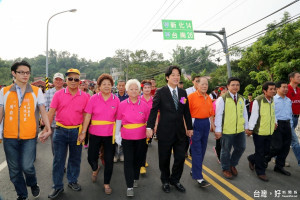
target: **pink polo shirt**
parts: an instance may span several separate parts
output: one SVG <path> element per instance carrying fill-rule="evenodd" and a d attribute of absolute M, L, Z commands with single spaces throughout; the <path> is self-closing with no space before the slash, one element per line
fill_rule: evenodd
<path fill-rule="evenodd" d="M 77 93 L 73 96 L 69 93 L 68 87 L 66 88 L 58 91 L 54 94 L 50 107 L 56 109 L 56 115 L 55 120 L 66 126 L 72 126 L 82 124 L 83 120 L 83 116 L 84 110 L 89 100 L 89 98 L 87 94 L 83 92 L 78 89 Z"/>
<path fill-rule="evenodd" d="M 150 111 L 147 104 L 139 99 L 138 100 L 137 102 L 133 104 L 129 98 L 120 103 L 119 108 L 117 114 L 117 120 L 122 120 L 122 125 L 131 124 L 135 124 L 146 123 L 149 116 Z M 123 127 L 121 129 L 121 135 L 123 139 L 130 140 L 137 140 L 146 138 L 146 125 L 139 128 L 131 129 L 127 129 Z"/>
<path fill-rule="evenodd" d="M 114 122 L 116 121 L 117 112 L 120 102 L 119 98 L 115 95 L 113 94 L 105 101 L 102 96 L 101 93 L 97 93 L 91 97 L 85 109 L 85 112 L 91 114 L 91 120 L 109 121 Z M 112 136 L 113 134 L 113 129 L 114 125 L 112 124 L 110 125 L 90 125 L 89 129 L 89 133 L 93 135 L 100 136 Z"/>
<path fill-rule="evenodd" d="M 153 98 L 151 95 L 150 98 L 148 101 L 144 98 L 144 95 L 141 95 L 140 99 L 145 102 L 148 106 L 150 110 L 151 110 L 153 102 Z"/>

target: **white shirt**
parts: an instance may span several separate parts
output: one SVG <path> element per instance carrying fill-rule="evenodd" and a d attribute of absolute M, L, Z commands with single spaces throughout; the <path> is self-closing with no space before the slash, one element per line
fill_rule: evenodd
<path fill-rule="evenodd" d="M 215 132 L 222 132 L 222 122 L 224 110 L 225 105 L 224 101 L 222 97 L 219 97 L 216 102 L 216 108 L 215 121 L 215 125 L 216 127 Z M 243 116 L 245 120 L 244 128 L 247 129 L 248 129 L 248 116 L 246 106 L 244 106 L 244 109 Z M 233 94 L 229 92 L 230 96 L 234 99 L 234 95 L 238 101 L 237 96 L 238 98 L 237 94 L 233 95 Z M 245 100 L 244 101 L 245 103 Z"/>
<path fill-rule="evenodd" d="M 208 95 L 210 96 L 213 101 L 214 98 L 212 94 L 211 94 Z M 214 91 L 211 93 L 213 93 L 217 96 L 216 97 L 218 96 Z"/>
<path fill-rule="evenodd" d="M 0 125 L 0 139 L 3 139 L 3 119 Z"/>
<path fill-rule="evenodd" d="M 187 96 L 192 93 L 196 92 L 196 88 L 193 86 L 191 87 L 190 87 L 186 89 L 187 95 Z"/>
<path fill-rule="evenodd" d="M 249 130 L 253 130 L 254 129 L 257 122 L 257 120 L 259 116 L 259 108 L 258 101 L 256 100 L 254 100 L 252 107 L 251 118 L 250 116 L 249 123 Z M 271 103 L 271 101 L 269 101 L 269 100 L 265 98 L 268 102 L 269 103 Z M 277 121 L 276 118 L 275 116 L 275 121 Z"/>
<path fill-rule="evenodd" d="M 173 90 L 177 91 L 176 92 L 177 97 L 178 99 L 178 90 L 177 85 L 175 89 L 174 89 L 170 86 L 168 84 L 169 89 L 171 93 L 171 96 L 173 96 Z"/>

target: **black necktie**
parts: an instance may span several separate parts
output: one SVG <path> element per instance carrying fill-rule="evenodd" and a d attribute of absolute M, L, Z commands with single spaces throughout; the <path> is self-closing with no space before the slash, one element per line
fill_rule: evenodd
<path fill-rule="evenodd" d="M 236 96 L 234 94 L 234 101 L 236 105 L 237 103 Z"/>

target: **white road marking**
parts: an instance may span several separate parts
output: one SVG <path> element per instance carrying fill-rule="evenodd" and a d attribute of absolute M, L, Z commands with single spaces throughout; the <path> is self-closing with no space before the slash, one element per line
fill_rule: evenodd
<path fill-rule="evenodd" d="M 0 166 L 0 171 L 1 171 L 7 166 L 7 162 L 5 161 L 1 163 Z"/>

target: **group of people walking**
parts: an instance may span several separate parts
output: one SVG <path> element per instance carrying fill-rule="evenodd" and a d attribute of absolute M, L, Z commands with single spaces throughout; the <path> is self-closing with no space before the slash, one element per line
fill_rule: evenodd
<path fill-rule="evenodd" d="M 246 141 L 245 134 L 253 136 L 255 147 L 255 154 L 248 156 L 250 170 L 255 170 L 260 179 L 267 181 L 265 170 L 272 157 L 276 157 L 276 164 L 274 170 L 285 175 L 291 175 L 283 168 L 291 142 L 299 163 L 299 143 L 294 136 L 295 118 L 299 117 L 300 89 L 296 87 L 300 82 L 300 74 L 296 71 L 289 76 L 293 83 L 289 85 L 284 82 L 275 83 L 267 82 L 262 86 L 264 94 L 256 98 L 253 103 L 252 112 L 249 122 L 244 98 L 238 94 L 240 87 L 240 79 L 233 77 L 228 79 L 227 87 L 222 87 L 222 95 L 216 100 L 207 95 L 208 81 L 205 77 L 197 77 L 193 80 L 194 84 L 194 89 L 185 90 L 178 87 L 181 75 L 181 69 L 176 66 L 169 66 L 166 71 L 165 78 L 167 85 L 153 92 L 153 81 L 144 80 L 141 84 L 137 79 L 132 79 L 126 82 L 119 81 L 124 88 L 116 94 L 111 93 L 114 81 L 109 74 L 102 74 L 97 81 L 98 92 L 92 96 L 79 89 L 80 79 L 80 71 L 76 69 L 69 69 L 66 73 L 67 88 L 63 88 L 64 74 L 56 73 L 53 78 L 54 88 L 46 92 L 44 97 L 40 89 L 28 83 L 31 71 L 31 67 L 29 63 L 23 61 L 14 63 L 11 68 L 12 74 L 15 78 L 15 83 L 2 89 L 0 93 L 0 121 L 4 120 L 3 131 L 3 144 L 9 169 L 10 178 L 15 187 L 19 199 L 28 199 L 27 186 L 31 187 L 32 196 L 38 197 L 40 193 L 34 166 L 39 115 L 45 128 L 38 137 L 43 144 L 50 136 L 53 156 L 53 168 L 52 173 L 53 189 L 48 196 L 52 200 L 64 192 L 63 177 L 66 170 L 68 185 L 73 191 L 80 191 L 81 187 L 78 181 L 80 170 L 82 147 L 88 140 L 88 155 L 87 160 L 91 167 L 91 181 L 95 183 L 100 169 L 99 162 L 99 155 L 103 153 L 104 173 L 104 192 L 109 195 L 113 191 L 110 185 L 114 162 L 119 159 L 124 161 L 124 173 L 127 187 L 126 196 L 134 196 L 134 188 L 138 188 L 139 173 L 145 173 L 147 147 L 155 133 L 158 140 L 158 147 L 159 167 L 161 174 L 162 190 L 168 194 L 171 190 L 171 185 L 181 192 L 185 192 L 185 188 L 180 182 L 183 170 L 187 147 L 190 146 L 192 158 L 192 166 L 191 175 L 202 188 L 211 185 L 203 179 L 202 170 L 202 165 L 205 155 L 209 132 L 213 131 L 220 144 L 220 161 L 224 177 L 231 178 L 238 175 L 236 167 L 246 147 Z M 286 96 L 291 86 L 293 90 L 292 101 Z M 170 163 L 172 152 L 174 156 L 174 163 L 170 171 Z M 154 97 L 150 94 L 155 93 Z"/>

